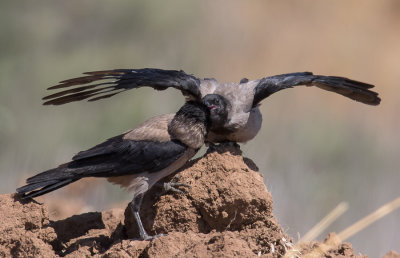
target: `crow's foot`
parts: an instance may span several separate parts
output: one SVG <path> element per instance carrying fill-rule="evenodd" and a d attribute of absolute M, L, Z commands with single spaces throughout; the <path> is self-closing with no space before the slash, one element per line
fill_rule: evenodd
<path fill-rule="evenodd" d="M 163 182 L 165 183 L 158 184 L 159 186 L 160 184 L 163 189 L 162 193 L 172 192 L 177 193 L 183 194 L 185 192 L 181 190 L 176 187 L 184 187 L 191 188 L 191 186 L 187 184 L 178 182 Z"/>

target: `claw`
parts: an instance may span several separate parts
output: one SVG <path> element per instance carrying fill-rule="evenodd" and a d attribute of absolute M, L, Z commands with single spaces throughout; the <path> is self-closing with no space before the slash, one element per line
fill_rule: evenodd
<path fill-rule="evenodd" d="M 191 188 L 191 186 L 187 184 L 178 182 L 166 182 L 164 183 L 163 184 L 163 192 L 169 192 L 169 191 L 177 193 L 184 193 L 183 191 L 175 187 L 179 187 L 181 186 L 189 188 Z"/>
<path fill-rule="evenodd" d="M 156 239 L 160 237 L 167 236 L 167 234 L 159 234 L 151 236 L 150 236 L 146 234 L 146 235 L 142 237 L 144 238 L 135 239 L 131 239 L 134 240 L 147 241 L 151 241 Z"/>

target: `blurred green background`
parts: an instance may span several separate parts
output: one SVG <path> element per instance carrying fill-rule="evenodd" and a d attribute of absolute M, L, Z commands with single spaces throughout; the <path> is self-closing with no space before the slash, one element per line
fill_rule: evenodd
<path fill-rule="evenodd" d="M 182 69 L 199 77 L 214 77 L 221 81 L 238 81 L 244 77 L 254 79 L 276 74 L 305 71 L 326 75 L 338 75 L 374 84 L 382 99 L 381 106 L 373 107 L 351 101 L 338 95 L 312 88 L 297 88 L 280 92 L 265 100 L 261 108 L 264 116 L 263 128 L 256 139 L 242 146 L 246 156 L 254 160 L 265 177 L 265 182 L 273 197 L 276 217 L 287 232 L 297 239 L 297 233 L 303 235 L 341 201 L 348 201 L 351 209 L 325 232 L 339 231 L 400 195 L 400 135 L 400 121 L 398 113 L 400 109 L 400 1 L 387 1 L 310 1 L 189 1 L 185 0 L 159 1 L 26 1 L 1 1 L 0 6 L 0 148 L 1 193 L 13 192 L 27 177 L 67 161 L 76 153 L 135 126 L 151 116 L 175 112 L 184 101 L 180 93 L 173 90 L 158 92 L 148 89 L 132 91 L 95 103 L 80 102 L 58 107 L 42 106 L 41 97 L 49 93 L 44 90 L 61 80 L 79 76 L 81 72 L 117 68 L 145 68 Z M 131 197 L 116 187 L 98 179 L 79 182 L 42 198 L 51 207 L 51 216 L 58 218 L 90 210 L 102 210 L 114 207 L 123 207 Z M 356 250 L 374 257 L 381 256 L 391 249 L 400 249 L 400 211 L 395 211 L 350 239 Z"/>

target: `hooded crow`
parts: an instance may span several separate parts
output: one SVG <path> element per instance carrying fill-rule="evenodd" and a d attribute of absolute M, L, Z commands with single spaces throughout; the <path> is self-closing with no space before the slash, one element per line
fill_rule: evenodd
<path fill-rule="evenodd" d="M 50 192 L 86 177 L 105 177 L 111 182 L 117 184 L 133 193 L 133 199 L 130 206 L 138 226 L 141 240 L 149 240 L 158 236 L 149 236 L 144 229 L 140 218 L 139 212 L 144 194 L 159 180 L 175 172 L 191 159 L 204 143 L 208 132 L 210 113 L 219 112 L 223 107 L 214 100 L 219 99 L 219 103 L 223 103 L 223 97 L 213 95 L 204 97 L 201 103 L 190 101 L 185 103 L 176 114 L 166 114 L 149 119 L 137 127 L 121 135 L 115 136 L 96 146 L 85 151 L 81 151 L 73 157 L 71 161 L 56 168 L 45 171 L 27 179 L 27 185 L 18 188 L 17 192 L 22 194 L 24 198 L 36 197 Z M 211 96 L 213 101 L 208 100 Z"/>

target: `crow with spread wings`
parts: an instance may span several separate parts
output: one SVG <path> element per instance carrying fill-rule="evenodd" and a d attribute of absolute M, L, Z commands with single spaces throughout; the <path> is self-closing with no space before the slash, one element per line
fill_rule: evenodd
<path fill-rule="evenodd" d="M 45 97 L 45 105 L 58 105 L 86 99 L 90 101 L 94 101 L 110 97 L 127 90 L 148 86 L 158 90 L 173 88 L 180 90 L 188 101 L 200 102 L 203 96 L 217 94 L 223 96 L 223 108 L 211 113 L 211 125 L 207 140 L 214 143 L 230 141 L 235 142 L 246 142 L 255 137 L 261 127 L 262 117 L 259 108 L 260 101 L 281 90 L 301 85 L 308 86 L 313 86 L 342 95 L 348 98 L 370 105 L 377 105 L 381 102 L 377 93 L 370 90 L 373 85 L 341 77 L 316 75 L 309 72 L 292 73 L 272 76 L 250 81 L 244 78 L 238 83 L 224 83 L 218 82 L 214 79 L 200 79 L 181 71 L 146 68 L 144 69 L 119 69 L 103 71 L 85 72 L 86 76 L 63 81 L 48 89 L 64 89 L 61 91 Z"/>

